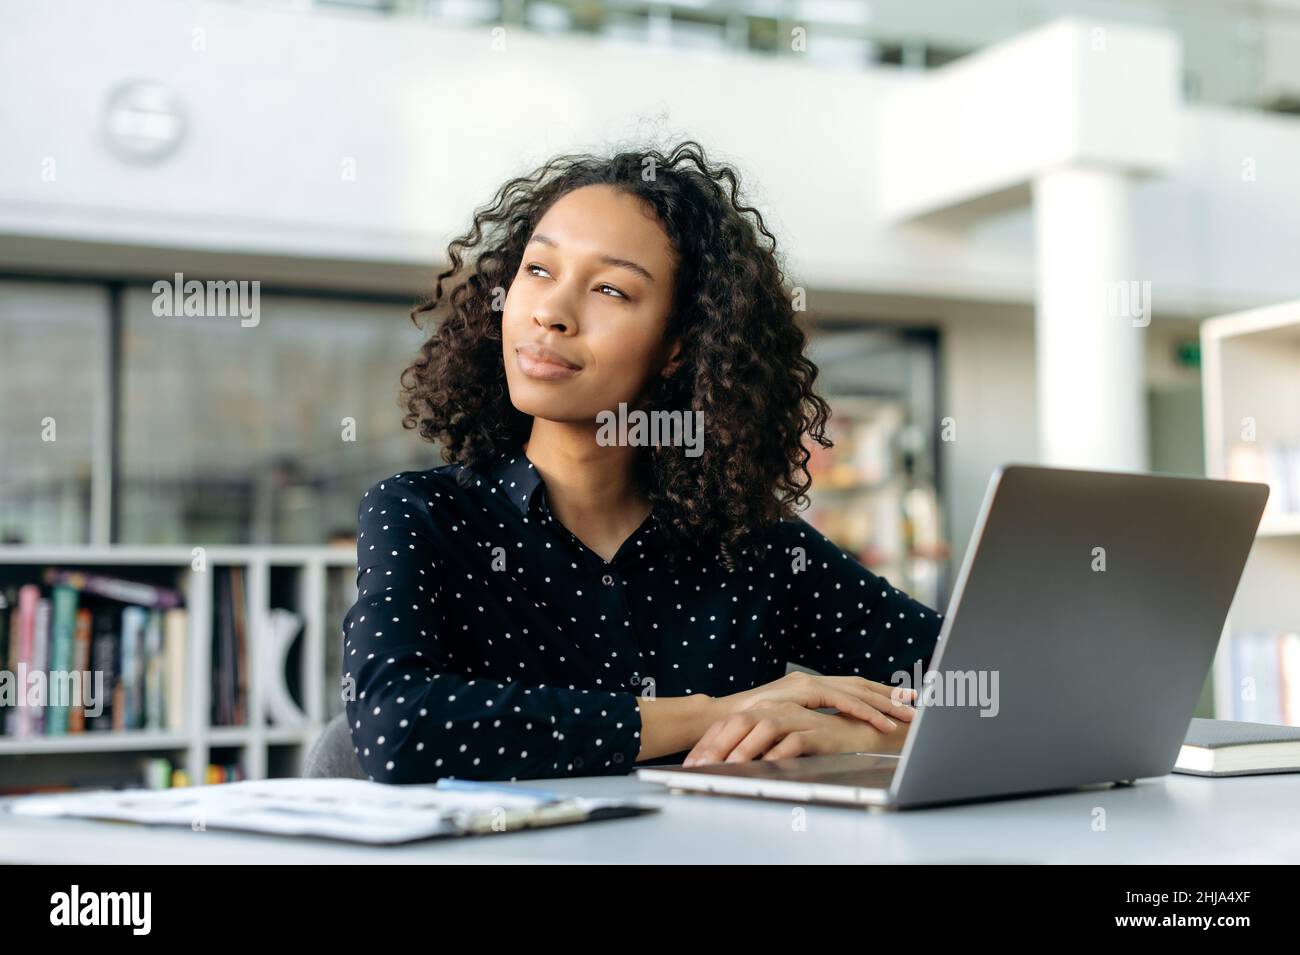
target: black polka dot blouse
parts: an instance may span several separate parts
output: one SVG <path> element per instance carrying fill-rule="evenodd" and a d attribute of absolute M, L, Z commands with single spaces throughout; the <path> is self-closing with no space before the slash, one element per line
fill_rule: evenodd
<path fill-rule="evenodd" d="M 641 722 L 636 696 L 730 695 L 781 678 L 790 661 L 828 675 L 858 675 L 889 684 L 894 671 L 929 666 L 942 616 L 876 576 L 801 518 L 773 524 L 756 558 L 727 571 L 706 548 L 680 554 L 670 568 L 651 514 L 607 563 L 551 516 L 540 474 L 521 450 L 477 472 L 454 465 L 400 473 L 371 486 L 359 503 L 357 600 L 343 618 L 343 687 L 352 739 L 362 768 L 373 781 L 420 784 L 444 777 L 497 780 L 628 773 L 638 762 Z M 681 763 L 688 750 L 639 764 Z"/>

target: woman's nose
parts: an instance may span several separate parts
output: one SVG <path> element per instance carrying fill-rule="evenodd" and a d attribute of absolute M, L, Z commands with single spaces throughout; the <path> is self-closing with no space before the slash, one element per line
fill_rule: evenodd
<path fill-rule="evenodd" d="M 552 328 L 565 333 L 576 327 L 575 311 L 568 292 L 558 287 L 537 305 L 534 314 L 535 321 L 544 328 Z"/>

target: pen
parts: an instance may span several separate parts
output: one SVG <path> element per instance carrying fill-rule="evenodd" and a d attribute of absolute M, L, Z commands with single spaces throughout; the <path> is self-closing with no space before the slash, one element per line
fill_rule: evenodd
<path fill-rule="evenodd" d="M 533 796 L 550 801 L 561 801 L 563 797 L 559 794 L 548 791 L 517 786 L 512 784 L 507 784 L 449 778 L 441 778 L 436 783 L 436 788 L 469 791 L 497 791 L 519 795 Z"/>

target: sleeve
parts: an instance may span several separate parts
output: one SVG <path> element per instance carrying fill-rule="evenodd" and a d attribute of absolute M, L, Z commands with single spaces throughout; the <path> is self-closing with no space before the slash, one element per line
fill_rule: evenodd
<path fill-rule="evenodd" d="M 449 666 L 447 601 L 455 598 L 447 579 L 451 562 L 426 491 L 400 481 L 400 475 L 371 487 L 362 498 L 358 514 L 358 599 L 345 615 L 342 628 L 345 707 L 353 741 L 362 769 L 375 781 L 400 784 L 433 782 L 440 777 L 489 780 L 623 774 L 633 770 L 640 746 L 641 715 L 633 694 L 529 685 L 516 681 L 464 677 Z"/>
<path fill-rule="evenodd" d="M 909 674 L 909 685 L 915 685 L 914 666 L 919 660 L 921 674 L 929 668 L 942 625 L 942 615 L 895 587 L 885 578 L 875 574 L 800 517 L 786 523 L 786 555 L 789 587 L 785 604 L 784 626 L 790 660 L 827 675 L 856 675 L 894 686 L 892 675 L 901 669 Z"/>

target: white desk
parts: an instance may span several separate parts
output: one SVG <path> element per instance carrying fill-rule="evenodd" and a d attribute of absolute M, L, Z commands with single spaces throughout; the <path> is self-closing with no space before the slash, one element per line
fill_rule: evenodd
<path fill-rule="evenodd" d="M 896 813 L 694 794 L 669 794 L 662 786 L 638 781 L 634 776 L 569 779 L 520 783 L 589 795 L 631 795 L 664 807 L 660 813 L 536 831 L 486 835 L 375 849 L 323 841 L 66 819 L 41 820 L 11 815 L 0 799 L 0 862 L 43 863 L 584 863 L 1297 863 L 1300 859 L 1300 774 L 1209 779 L 1179 775 L 1143 780 L 1128 788 L 1098 788 L 1064 794 Z M 1106 809 L 1106 831 L 1093 831 L 1094 806 Z M 803 831 L 795 827 L 796 811 L 803 813 Z"/>

